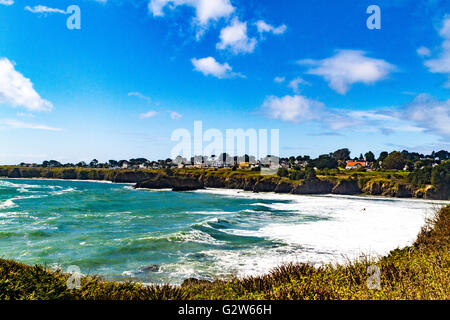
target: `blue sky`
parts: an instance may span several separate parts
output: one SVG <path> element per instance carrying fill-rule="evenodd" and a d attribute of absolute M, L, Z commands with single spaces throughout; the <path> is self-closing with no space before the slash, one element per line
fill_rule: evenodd
<path fill-rule="evenodd" d="M 432 150 L 450 149 L 450 3 L 438 0 L 358 1 L 226 0 L 104 0 L 38 0 L 34 1 L 0 0 L 0 163 L 39 162 L 48 158 L 66 162 L 87 161 L 95 157 L 101 161 L 139 157 L 153 159 L 168 158 L 176 142 L 170 141 L 171 133 L 178 128 L 193 130 L 193 121 L 202 120 L 204 129 L 280 129 L 280 154 L 284 156 L 309 154 L 315 156 L 348 146 L 354 157 L 369 150 L 376 152 L 407 149 L 426 153 Z M 381 30 L 369 30 L 366 25 L 368 5 L 377 4 L 381 10 Z M 68 5 L 78 5 L 81 10 L 81 30 L 69 30 L 66 26 Z"/>

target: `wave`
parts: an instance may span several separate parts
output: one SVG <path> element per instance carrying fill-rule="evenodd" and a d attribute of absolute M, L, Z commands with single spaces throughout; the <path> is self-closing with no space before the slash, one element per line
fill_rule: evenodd
<path fill-rule="evenodd" d="M 13 199 L 8 199 L 2 203 L 0 203 L 0 209 L 4 209 L 16 207 L 18 206 L 14 203 L 14 200 L 17 198 L 11 198 Z"/>
<path fill-rule="evenodd" d="M 218 211 L 210 211 L 206 210 L 208 211 L 187 211 L 186 214 L 201 215 L 226 215 L 235 214 L 236 212 Z"/>
<path fill-rule="evenodd" d="M 32 195 L 30 196 L 21 196 L 8 199 L 2 203 L 0 203 L 0 209 L 6 209 L 18 207 L 18 206 L 14 201 L 18 200 L 33 199 L 45 197 L 48 195 Z"/>
<path fill-rule="evenodd" d="M 77 191 L 77 189 L 75 188 L 67 188 L 69 189 L 65 189 L 58 191 L 54 191 L 50 192 L 50 195 L 63 195 L 63 194 Z"/>
<path fill-rule="evenodd" d="M 200 193 L 220 195 L 226 197 L 255 199 L 281 201 L 294 201 L 298 202 L 311 201 L 317 202 L 320 198 L 320 202 L 325 199 L 332 200 L 344 199 L 351 200 L 360 200 L 364 201 L 368 200 L 380 202 L 398 203 L 409 202 L 423 203 L 444 205 L 446 204 L 450 204 L 450 200 L 441 200 L 419 199 L 409 198 L 405 199 L 401 198 L 392 198 L 380 196 L 358 195 L 339 195 L 335 194 L 313 195 L 287 194 L 283 194 L 271 192 L 265 192 L 255 193 L 251 191 L 245 191 L 236 189 L 206 188 L 208 189 L 197 190 L 193 192 Z"/>

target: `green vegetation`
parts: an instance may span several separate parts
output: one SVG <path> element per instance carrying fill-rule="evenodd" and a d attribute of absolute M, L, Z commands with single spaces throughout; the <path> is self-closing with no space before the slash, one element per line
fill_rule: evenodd
<path fill-rule="evenodd" d="M 192 279 L 187 280 L 180 286 L 153 286 L 147 287 L 136 283 L 128 282 L 121 283 L 105 281 L 98 277 L 84 277 L 81 281 L 81 288 L 77 290 L 69 290 L 66 285 L 69 275 L 48 270 L 40 266 L 29 266 L 9 260 L 0 260 L 0 299 L 72 299 L 89 300 L 96 299 L 121 300 L 140 299 L 144 300 L 183 299 L 308 299 L 317 300 L 365 299 L 450 299 L 450 205 L 438 211 L 422 230 L 414 244 L 410 247 L 394 250 L 387 256 L 376 260 L 368 258 L 342 265 L 328 265 L 317 268 L 307 264 L 291 264 L 282 266 L 263 276 L 218 280 L 211 282 Z M 380 290 L 367 288 L 368 266 L 376 265 L 380 270 Z"/>
<path fill-rule="evenodd" d="M 413 197 L 431 199 L 450 199 L 450 159 L 441 163 L 422 167 L 411 172 L 403 170 L 385 169 L 367 170 L 363 168 L 351 170 L 347 170 L 340 168 L 332 168 L 314 169 L 311 164 L 304 167 L 296 166 L 292 169 L 281 167 L 275 175 L 261 175 L 259 168 L 241 169 L 236 166 L 232 169 L 221 168 L 209 169 L 186 168 L 143 169 L 65 168 L 0 166 L 0 177 L 19 178 L 34 178 L 88 180 L 104 180 L 119 183 L 137 183 L 163 176 L 169 176 L 175 179 L 187 176 L 192 179 L 200 179 L 205 183 L 205 187 L 214 188 L 221 188 L 244 189 L 248 191 L 255 191 L 254 187 L 257 182 L 271 183 L 268 186 L 259 185 L 257 192 L 278 192 L 283 193 L 296 192 L 304 194 L 332 193 L 332 188 L 344 180 L 357 181 L 357 186 L 351 188 L 351 194 L 357 194 L 378 195 L 400 197 Z M 301 188 L 294 190 L 297 186 L 309 182 L 308 188 Z M 331 188 L 318 186 L 321 182 L 331 184 Z M 346 188 L 341 188 L 340 193 L 346 195 Z M 275 189 L 279 183 L 285 184 L 282 188 Z"/>
<path fill-rule="evenodd" d="M 383 168 L 388 169 L 393 169 L 402 170 L 405 166 L 406 162 L 403 156 L 400 152 L 393 152 L 386 157 L 383 162 Z"/>
<path fill-rule="evenodd" d="M 412 173 L 408 175 L 408 182 L 416 186 L 425 186 L 430 184 L 440 189 L 444 189 L 448 191 L 450 187 L 450 160 L 446 160 L 441 164 L 433 167 L 431 166 L 425 166 L 419 169 L 415 169 Z"/>

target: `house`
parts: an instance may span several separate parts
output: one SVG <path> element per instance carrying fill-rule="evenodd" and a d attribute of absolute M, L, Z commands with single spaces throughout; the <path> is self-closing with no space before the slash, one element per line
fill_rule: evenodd
<path fill-rule="evenodd" d="M 250 166 L 249 162 L 243 162 L 239 163 L 239 168 L 242 169 L 249 169 L 250 167 Z"/>
<path fill-rule="evenodd" d="M 357 169 L 362 168 L 366 168 L 368 165 L 369 164 L 365 161 L 347 161 L 346 164 L 346 170 Z"/>

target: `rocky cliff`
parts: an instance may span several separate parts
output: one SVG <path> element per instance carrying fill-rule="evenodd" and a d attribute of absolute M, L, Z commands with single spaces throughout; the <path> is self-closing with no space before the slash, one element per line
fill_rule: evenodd
<path fill-rule="evenodd" d="M 135 188 L 162 189 L 171 189 L 175 191 L 188 191 L 206 188 L 216 188 L 239 189 L 255 192 L 268 192 L 298 194 L 330 194 L 353 195 L 360 194 L 406 198 L 441 199 L 445 200 L 450 199 L 449 194 L 432 186 L 417 188 L 405 182 L 392 179 L 378 178 L 349 178 L 345 179 L 333 177 L 327 178 L 322 177 L 298 181 L 294 181 L 276 176 L 265 176 L 234 173 L 229 171 L 226 175 L 222 172 L 198 170 L 189 173 L 174 171 L 130 170 L 94 169 L 64 168 L 33 168 L 11 167 L 0 167 L 0 177 L 19 178 L 36 178 L 86 180 L 105 180 L 117 183 L 136 183 Z"/>

